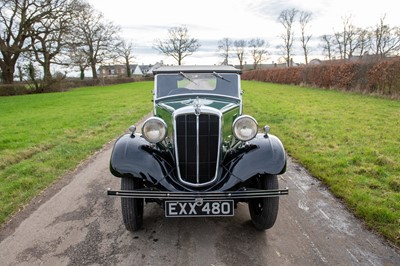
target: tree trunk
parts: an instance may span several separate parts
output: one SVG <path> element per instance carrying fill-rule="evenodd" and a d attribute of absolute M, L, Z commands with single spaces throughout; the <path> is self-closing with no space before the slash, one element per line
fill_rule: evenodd
<path fill-rule="evenodd" d="M 46 59 L 45 60 L 43 64 L 43 76 L 44 84 L 48 85 L 51 81 L 52 77 L 50 69 L 50 61 Z"/>
<path fill-rule="evenodd" d="M 93 61 L 91 64 L 92 74 L 93 79 L 98 79 L 96 67 L 96 65 Z"/>
<path fill-rule="evenodd" d="M 127 77 L 130 78 L 132 73 L 131 74 L 130 64 L 129 66 L 129 61 L 127 61 L 126 64 Z"/>
<path fill-rule="evenodd" d="M 15 63 L 12 61 L 14 60 L 4 58 L 0 65 L 1 70 L 2 80 L 4 84 L 12 84 L 14 80 L 14 75 Z"/>
<path fill-rule="evenodd" d="M 5 71 L 2 71 L 2 79 L 4 84 L 12 84 L 13 82 L 13 73 L 10 68 L 6 68 Z"/>

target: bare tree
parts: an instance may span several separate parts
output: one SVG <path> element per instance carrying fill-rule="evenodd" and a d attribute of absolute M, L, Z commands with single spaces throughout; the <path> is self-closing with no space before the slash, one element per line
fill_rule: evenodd
<path fill-rule="evenodd" d="M 355 56 L 361 57 L 370 50 L 371 44 L 371 34 L 368 30 L 357 27 L 353 24 L 351 20 L 351 16 L 346 16 L 342 18 L 343 24 L 343 31 L 334 33 L 336 50 L 338 51 L 341 59 L 350 59 Z"/>
<path fill-rule="evenodd" d="M 234 41 L 234 47 L 235 53 L 239 61 L 240 69 L 243 69 L 243 62 L 247 45 L 247 41 L 242 39 L 243 40 L 238 40 Z"/>
<path fill-rule="evenodd" d="M 131 77 L 132 73 L 130 67 L 130 61 L 135 58 L 133 54 L 133 50 L 134 44 L 131 42 L 127 42 L 126 40 L 122 40 L 118 46 L 116 48 L 116 52 L 118 57 L 122 59 L 126 67 L 127 77 Z"/>
<path fill-rule="evenodd" d="M 159 51 L 159 52 L 168 56 L 171 56 L 177 61 L 178 65 L 181 65 L 184 58 L 191 55 L 198 50 L 201 45 L 198 39 L 192 38 L 190 37 L 188 29 L 186 26 L 181 26 L 179 27 L 173 27 L 168 30 L 168 35 L 166 39 L 162 40 L 159 39 L 154 42 L 154 48 Z"/>
<path fill-rule="evenodd" d="M 252 56 L 253 60 L 253 68 L 256 69 L 257 69 L 258 64 L 259 65 L 265 60 L 268 55 L 268 43 L 262 39 L 256 38 L 257 39 L 252 39 L 250 40 L 248 45 L 250 49 L 250 52 Z"/>
<path fill-rule="evenodd" d="M 330 61 L 333 57 L 334 49 L 334 36 L 332 35 L 323 35 L 321 38 L 321 44 L 323 52 Z"/>
<path fill-rule="evenodd" d="M 89 58 L 83 49 L 76 45 L 70 45 L 69 49 L 68 56 L 69 59 L 67 63 L 68 63 L 69 67 L 73 68 L 78 67 L 80 74 L 80 78 L 82 81 L 85 77 L 85 71 L 89 66 L 90 65 Z"/>
<path fill-rule="evenodd" d="M 355 25 L 350 24 L 347 30 L 347 42 L 348 46 L 346 49 L 346 55 L 347 59 L 351 59 L 354 55 L 355 51 L 359 48 L 360 45 L 359 40 L 361 29 L 354 26 Z"/>
<path fill-rule="evenodd" d="M 116 58 L 115 48 L 118 44 L 118 34 L 121 28 L 109 21 L 105 20 L 103 14 L 97 11 L 90 5 L 84 2 L 82 2 L 80 6 L 80 11 L 78 16 L 75 20 L 75 23 L 71 38 L 76 49 L 83 52 L 87 56 L 93 79 L 98 79 L 96 65 L 108 60 L 112 60 Z"/>
<path fill-rule="evenodd" d="M 64 60 L 60 60 L 59 56 L 63 50 L 67 45 L 65 38 L 66 34 L 71 30 L 72 24 L 70 23 L 72 20 L 76 5 L 75 4 L 76 1 L 62 0 L 53 0 L 48 8 L 52 12 L 47 16 L 43 17 L 40 21 L 36 22 L 29 30 L 29 34 L 31 41 L 31 47 L 29 51 L 32 55 L 37 63 L 43 68 L 43 76 L 44 84 L 49 84 L 52 78 L 51 72 L 50 68 L 52 64 L 65 65 Z"/>
<path fill-rule="evenodd" d="M 0 66 L 3 82 L 7 84 L 13 83 L 15 68 L 18 59 L 22 53 L 27 51 L 30 45 L 28 40 L 29 36 L 29 31 L 35 23 L 37 23 L 51 14 L 51 8 L 52 2 L 47 0 L 26 0 L 22 1 L 18 0 L 0 0 L 0 52 L 1 50 Z"/>
<path fill-rule="evenodd" d="M 344 17 L 342 17 L 343 29 L 341 32 L 336 32 L 334 33 L 336 44 L 336 46 L 340 56 L 340 59 L 347 59 L 352 55 L 353 45 L 354 35 L 355 37 L 354 30 L 355 28 L 351 20 L 351 15 L 347 15 Z"/>
<path fill-rule="evenodd" d="M 294 35 L 293 25 L 298 12 L 300 12 L 296 9 L 292 8 L 293 9 L 289 9 L 281 11 L 280 16 L 279 14 L 278 21 L 283 25 L 285 32 L 279 37 L 281 37 L 284 43 L 281 47 L 283 54 L 285 60 L 287 64 L 287 66 L 291 66 L 290 65 L 291 58 L 293 53 L 292 50 Z"/>
<path fill-rule="evenodd" d="M 366 29 L 359 28 L 357 34 L 357 38 L 356 43 L 357 43 L 355 51 L 357 53 L 359 57 L 363 57 L 370 49 L 371 45 L 371 33 Z"/>
<path fill-rule="evenodd" d="M 312 36 L 313 35 L 306 35 L 306 28 L 311 20 L 312 18 L 312 14 L 311 12 L 301 11 L 300 13 L 299 24 L 300 22 L 301 36 L 300 38 L 301 42 L 301 47 L 302 47 L 305 59 L 305 64 L 308 64 L 308 55 L 310 51 L 308 44 Z"/>
<path fill-rule="evenodd" d="M 400 27 L 391 27 L 385 23 L 385 15 L 380 18 L 380 22 L 376 25 L 372 39 L 372 49 L 373 53 L 381 57 L 385 57 L 389 55 L 398 53 L 400 49 Z"/>
<path fill-rule="evenodd" d="M 229 60 L 231 49 L 233 44 L 231 39 L 227 38 L 223 38 L 223 39 L 218 41 L 218 50 L 220 53 L 220 55 L 223 59 L 222 65 L 229 65 Z"/>

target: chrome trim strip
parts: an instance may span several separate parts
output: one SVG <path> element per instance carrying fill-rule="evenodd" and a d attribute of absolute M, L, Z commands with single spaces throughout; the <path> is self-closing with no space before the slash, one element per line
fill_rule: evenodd
<path fill-rule="evenodd" d="M 157 105 L 165 109 L 166 110 L 170 111 L 171 112 L 175 111 L 175 109 L 169 105 L 168 105 L 164 103 L 161 103 Z"/>
<path fill-rule="evenodd" d="M 109 196 L 132 198 L 147 198 L 166 199 L 183 200 L 198 199 L 211 200 L 234 199 L 264 198 L 269 197 L 273 197 L 287 195 L 289 194 L 289 190 L 288 187 L 281 189 L 269 190 L 251 189 L 236 191 L 230 191 L 200 192 L 175 192 L 152 190 L 114 190 L 108 189 L 107 194 Z"/>
<path fill-rule="evenodd" d="M 199 170 L 200 154 L 199 150 L 200 145 L 200 141 L 199 130 L 200 132 L 199 126 L 200 128 L 199 121 L 200 113 L 197 113 L 196 111 L 196 181 L 198 185 L 200 182 L 200 168 Z"/>
<path fill-rule="evenodd" d="M 224 107 L 220 109 L 222 113 L 224 113 L 236 108 L 238 108 L 236 107 L 240 105 L 235 103 L 231 103 L 229 104 Z"/>

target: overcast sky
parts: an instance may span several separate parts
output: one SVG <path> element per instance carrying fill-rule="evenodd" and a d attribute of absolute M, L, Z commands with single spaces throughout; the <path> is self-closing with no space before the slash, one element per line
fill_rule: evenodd
<path fill-rule="evenodd" d="M 154 0 L 146 1 L 110 0 L 88 0 L 95 8 L 104 14 L 105 18 L 120 26 L 122 30 L 121 35 L 124 39 L 131 41 L 135 44 L 134 54 L 136 58 L 134 63 L 145 64 L 152 64 L 161 60 L 169 64 L 177 64 L 174 60 L 159 53 L 152 47 L 155 39 L 162 39 L 167 37 L 168 29 L 177 26 L 187 26 L 190 36 L 200 40 L 201 46 L 198 52 L 184 59 L 183 64 L 218 64 L 223 60 L 218 57 L 217 48 L 218 41 L 225 37 L 232 39 L 243 39 L 260 38 L 266 40 L 270 45 L 271 55 L 266 63 L 277 62 L 279 58 L 279 50 L 275 47 L 282 42 L 278 37 L 283 31 L 283 27 L 277 20 L 281 10 L 295 8 L 313 13 L 313 17 L 308 30 L 312 37 L 312 45 L 318 45 L 320 35 L 325 34 L 331 34 L 335 31 L 340 31 L 343 25 L 342 18 L 351 15 L 353 25 L 364 28 L 375 26 L 383 15 L 387 15 L 385 21 L 391 26 L 400 26 L 400 18 L 394 0 L 381 0 L 370 3 L 364 0 L 209 0 L 192 1 L 186 0 Z M 301 52 L 297 51 L 298 61 L 302 61 Z M 233 57 L 229 63 L 238 64 L 237 60 Z M 247 58 L 248 63 L 251 63 L 251 59 Z M 299 33 L 299 29 L 296 28 L 295 32 Z M 300 42 L 296 42 L 297 47 Z"/>

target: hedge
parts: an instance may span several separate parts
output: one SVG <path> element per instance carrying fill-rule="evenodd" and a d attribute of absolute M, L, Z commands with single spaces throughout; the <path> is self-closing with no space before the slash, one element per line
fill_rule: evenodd
<path fill-rule="evenodd" d="M 151 76 L 147 77 L 121 78 L 99 79 L 88 79 L 82 80 L 78 79 L 70 78 L 59 80 L 54 79 L 52 83 L 45 86 L 39 86 L 38 88 L 34 88 L 33 84 L 21 82 L 16 83 L 12 84 L 0 84 L 0 96 L 9 96 L 29 94 L 42 93 L 55 92 L 59 92 L 68 90 L 72 88 L 92 86 L 110 85 L 124 83 L 148 80 L 152 80 L 154 78 Z"/>
<path fill-rule="evenodd" d="M 331 63 L 319 65 L 312 65 L 284 68 L 273 68 L 247 71 L 242 74 L 242 79 L 247 80 L 255 80 L 265 82 L 310 86 L 324 88 L 360 92 L 368 94 L 387 96 L 391 98 L 400 98 L 400 58 L 381 60 L 373 62 L 365 62 L 361 61 L 355 62 L 335 63 Z"/>

